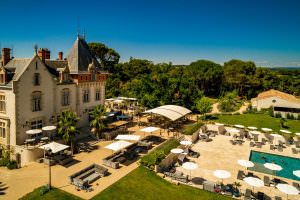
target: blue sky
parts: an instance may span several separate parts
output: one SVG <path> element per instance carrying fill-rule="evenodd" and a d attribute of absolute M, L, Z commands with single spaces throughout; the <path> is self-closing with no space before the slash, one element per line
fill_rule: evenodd
<path fill-rule="evenodd" d="M 33 53 L 33 47 L 35 43 L 40 47 L 46 47 L 50 49 L 52 58 L 57 58 L 57 51 L 65 51 L 65 56 L 76 38 L 78 23 L 82 33 L 85 28 L 88 42 L 95 41 L 102 42 L 115 49 L 120 53 L 122 61 L 126 61 L 130 57 L 150 59 L 155 62 L 172 62 L 178 64 L 186 64 L 199 59 L 210 59 L 220 64 L 234 58 L 255 61 L 257 65 L 270 66 L 300 66 L 300 1 L 294 0 L 192 0 L 119 0 L 105 1 L 77 0 L 69 1 L 43 0 L 39 1 L 27 0 L 22 1 L 8 0 L 0 0 L 0 42 L 2 47 L 14 47 L 14 57 L 31 57 Z"/>

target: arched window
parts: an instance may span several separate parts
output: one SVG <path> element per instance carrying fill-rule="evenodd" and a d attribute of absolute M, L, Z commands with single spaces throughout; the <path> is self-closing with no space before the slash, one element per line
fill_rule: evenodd
<path fill-rule="evenodd" d="M 32 112 L 41 111 L 42 109 L 41 104 L 41 100 L 42 96 L 41 92 L 37 91 L 36 91 L 32 93 Z"/>
<path fill-rule="evenodd" d="M 61 98 L 62 102 L 61 100 L 62 106 L 66 106 L 70 105 L 70 90 L 67 88 L 66 88 L 62 90 L 62 94 Z"/>

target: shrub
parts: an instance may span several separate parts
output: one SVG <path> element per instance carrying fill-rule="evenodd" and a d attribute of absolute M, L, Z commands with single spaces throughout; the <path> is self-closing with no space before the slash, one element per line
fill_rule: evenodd
<path fill-rule="evenodd" d="M 9 158 L 1 158 L 0 161 L 0 166 L 7 166 L 10 161 Z"/>
<path fill-rule="evenodd" d="M 18 167 L 17 166 L 17 162 L 14 160 L 12 160 L 8 162 L 6 166 L 8 169 L 12 170 L 13 169 L 17 169 Z"/>
<path fill-rule="evenodd" d="M 40 196 L 42 196 L 46 194 L 46 193 L 50 191 L 50 189 L 48 185 L 45 185 L 41 187 L 40 190 Z"/>
<path fill-rule="evenodd" d="M 281 116 L 282 118 L 281 113 L 276 113 L 275 116 L 277 118 L 281 118 Z"/>

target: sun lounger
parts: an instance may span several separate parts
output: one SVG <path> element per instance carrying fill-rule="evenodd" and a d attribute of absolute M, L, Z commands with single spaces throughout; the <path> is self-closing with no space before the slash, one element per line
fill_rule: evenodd
<path fill-rule="evenodd" d="M 270 178 L 268 176 L 264 176 L 263 181 L 264 179 L 264 185 L 266 186 L 270 186 Z"/>
<path fill-rule="evenodd" d="M 274 199 L 277 200 L 282 200 L 282 198 L 278 196 L 275 196 Z"/>
<path fill-rule="evenodd" d="M 250 147 L 254 147 L 255 145 L 255 143 L 254 142 L 250 142 Z"/>
<path fill-rule="evenodd" d="M 270 145 L 270 150 L 275 150 L 276 149 L 274 145 Z"/>
<path fill-rule="evenodd" d="M 245 175 L 243 171 L 239 170 L 237 176 L 238 181 L 239 180 L 243 180 L 243 179 Z"/>
<path fill-rule="evenodd" d="M 297 154 L 298 152 L 296 148 L 292 148 L 292 152 L 293 154 Z"/>
<path fill-rule="evenodd" d="M 232 145 L 236 145 L 236 141 L 232 140 L 230 140 L 230 142 Z"/>
<path fill-rule="evenodd" d="M 244 200 L 251 200 L 252 199 L 251 196 L 252 198 L 252 193 L 250 189 L 246 189 L 245 194 Z"/>
<path fill-rule="evenodd" d="M 257 200 L 265 200 L 265 194 L 262 192 L 257 192 L 257 195 L 256 196 Z"/>
<path fill-rule="evenodd" d="M 278 146 L 277 148 L 279 152 L 283 152 L 283 150 L 282 146 Z"/>
<path fill-rule="evenodd" d="M 262 148 L 262 144 L 260 142 L 256 142 L 255 144 L 257 148 Z"/>
<path fill-rule="evenodd" d="M 299 190 L 300 190 L 300 186 L 297 182 L 293 182 L 292 185 L 298 189 Z"/>

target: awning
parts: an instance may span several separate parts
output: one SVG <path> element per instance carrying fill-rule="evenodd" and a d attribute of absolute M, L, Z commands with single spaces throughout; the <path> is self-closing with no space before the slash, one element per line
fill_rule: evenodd
<path fill-rule="evenodd" d="M 151 133 L 160 129 L 161 128 L 155 127 L 147 127 L 139 130 L 142 132 L 144 132 Z"/>
<path fill-rule="evenodd" d="M 115 142 L 109 145 L 105 146 L 106 149 L 109 149 L 114 151 L 118 151 L 127 147 L 133 144 L 134 143 L 132 143 L 125 141 L 121 140 L 116 142 Z"/>
<path fill-rule="evenodd" d="M 45 150 L 49 150 L 49 148 L 52 152 L 53 153 L 57 153 L 66 149 L 70 147 L 69 146 L 55 142 L 51 142 L 51 143 L 38 147 Z"/>
<path fill-rule="evenodd" d="M 130 140 L 137 141 L 141 138 L 140 137 L 139 135 L 131 135 L 121 134 L 117 136 L 116 139 L 119 140 Z"/>
<path fill-rule="evenodd" d="M 188 109 L 181 106 L 173 105 L 165 105 L 156 108 L 145 111 L 144 113 L 152 113 L 156 114 L 161 115 L 173 121 L 174 121 L 192 112 Z"/>

